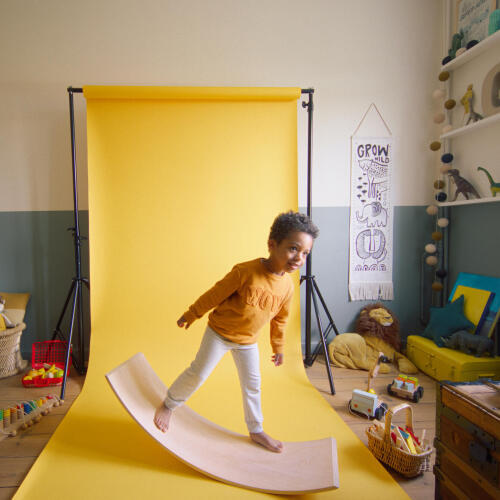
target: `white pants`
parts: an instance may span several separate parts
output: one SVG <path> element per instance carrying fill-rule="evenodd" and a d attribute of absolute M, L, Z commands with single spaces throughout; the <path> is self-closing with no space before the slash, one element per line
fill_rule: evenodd
<path fill-rule="evenodd" d="M 173 410 L 184 403 L 204 382 L 227 351 L 231 351 L 239 376 L 243 399 L 245 420 L 250 433 L 258 433 L 263 431 L 262 423 L 263 419 L 261 407 L 260 386 L 260 376 L 259 353 L 257 344 L 243 345 L 232 342 L 224 338 L 207 326 L 201 345 L 195 359 L 191 364 L 173 383 L 169 389 L 164 403 L 166 407 Z"/>

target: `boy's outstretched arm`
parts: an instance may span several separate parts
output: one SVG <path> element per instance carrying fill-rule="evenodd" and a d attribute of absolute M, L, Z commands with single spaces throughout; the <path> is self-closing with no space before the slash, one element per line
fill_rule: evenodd
<path fill-rule="evenodd" d="M 204 314 L 220 304 L 228 297 L 237 290 L 241 283 L 241 278 L 238 266 L 234 266 L 232 270 L 223 278 L 219 281 L 211 288 L 196 300 L 182 316 L 177 321 L 178 326 L 188 328 L 197 319 L 201 318 Z"/>

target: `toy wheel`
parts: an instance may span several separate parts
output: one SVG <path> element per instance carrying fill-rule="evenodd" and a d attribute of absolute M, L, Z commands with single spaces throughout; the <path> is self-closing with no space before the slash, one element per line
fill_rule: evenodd
<path fill-rule="evenodd" d="M 423 397 L 424 391 L 424 390 L 422 386 L 419 386 L 418 391 L 421 399 Z"/>
<path fill-rule="evenodd" d="M 387 389 L 388 394 L 392 396 L 396 395 L 395 394 L 392 390 L 392 384 L 388 384 Z"/>
<path fill-rule="evenodd" d="M 413 402 L 418 403 L 418 402 L 420 398 L 420 394 L 418 390 L 416 391 L 415 391 L 412 398 Z"/>
<path fill-rule="evenodd" d="M 377 420 L 381 420 L 384 416 L 387 411 L 388 408 L 386 404 L 384 403 L 382 403 L 375 411 L 375 417 Z"/>

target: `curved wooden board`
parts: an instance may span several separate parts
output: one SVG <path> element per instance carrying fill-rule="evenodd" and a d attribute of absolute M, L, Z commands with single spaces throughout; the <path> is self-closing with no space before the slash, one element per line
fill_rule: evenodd
<path fill-rule="evenodd" d="M 153 422 L 154 413 L 165 397 L 167 388 L 155 373 L 142 353 L 137 354 L 107 374 L 106 377 L 117 397 L 129 413 L 143 429 L 177 458 L 194 469 L 213 478 L 229 484 L 265 492 L 287 494 L 299 494 L 338 488 L 338 468 L 336 443 L 333 438 L 300 442 L 285 442 L 283 452 L 278 454 L 271 452 L 252 442 L 249 437 L 228 430 L 206 419 L 185 405 L 177 409 L 173 418 L 171 428 L 166 434 L 158 430 Z"/>

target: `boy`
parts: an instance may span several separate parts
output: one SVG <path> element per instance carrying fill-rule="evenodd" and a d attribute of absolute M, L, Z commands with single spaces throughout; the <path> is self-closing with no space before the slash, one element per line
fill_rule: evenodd
<path fill-rule="evenodd" d="M 185 402 L 203 383 L 225 353 L 230 349 L 238 370 L 243 397 L 245 420 L 252 440 L 274 452 L 282 452 L 283 446 L 281 442 L 272 438 L 263 431 L 260 391 L 259 353 L 257 343 L 259 330 L 270 320 L 271 342 L 273 352 L 272 361 L 276 367 L 283 363 L 284 332 L 293 293 L 293 283 L 288 275 L 301 267 L 305 262 L 319 231 L 312 221 L 305 215 L 291 211 L 277 216 L 272 225 L 268 241 L 269 257 L 238 264 L 220 281 L 198 299 L 177 321 L 177 326 L 186 328 L 213 308 L 208 319 L 208 325 L 199 350 L 194 361 L 174 382 L 168 391 L 164 403 L 156 410 L 154 421 L 157 427 L 164 432 L 168 429 L 173 410 Z"/>

